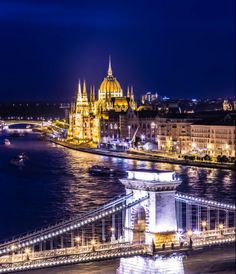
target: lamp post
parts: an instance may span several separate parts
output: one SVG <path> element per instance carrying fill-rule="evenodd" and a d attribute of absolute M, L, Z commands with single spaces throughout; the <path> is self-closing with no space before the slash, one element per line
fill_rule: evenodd
<path fill-rule="evenodd" d="M 218 225 L 220 232 L 220 233 L 223 237 L 223 232 L 224 226 L 221 222 L 221 224 L 219 224 L 219 227 Z"/>
<path fill-rule="evenodd" d="M 26 259 L 27 261 L 31 259 L 30 258 L 29 256 L 31 251 L 29 248 L 26 248 L 24 251 L 24 252 L 26 255 Z"/>
<path fill-rule="evenodd" d="M 13 244 L 11 247 L 12 255 L 12 263 L 13 261 L 13 260 L 16 248 L 16 245 Z"/>
<path fill-rule="evenodd" d="M 80 244 L 81 240 L 81 239 L 78 235 L 75 239 L 75 240 L 77 247 L 78 248 Z"/>
<path fill-rule="evenodd" d="M 205 232 L 207 224 L 208 223 L 204 220 L 203 222 L 202 220 L 201 226 L 202 224 L 203 232 Z"/>
<path fill-rule="evenodd" d="M 189 246 L 191 249 L 193 244 L 192 237 L 193 233 L 192 230 L 188 230 L 187 234 L 189 238 Z"/>
<path fill-rule="evenodd" d="M 96 242 L 93 238 L 91 241 L 92 248 L 92 252 L 96 251 L 95 250 L 95 246 Z"/>
<path fill-rule="evenodd" d="M 110 231 L 111 229 L 111 241 L 112 243 L 115 239 L 115 228 L 113 227 L 111 227 Z"/>

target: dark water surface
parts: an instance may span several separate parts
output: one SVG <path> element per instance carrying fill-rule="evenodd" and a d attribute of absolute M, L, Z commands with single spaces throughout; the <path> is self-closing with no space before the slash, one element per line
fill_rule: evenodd
<path fill-rule="evenodd" d="M 180 191 L 217 200 L 223 200 L 227 202 L 234 202 L 235 196 L 235 171 L 190 167 L 175 165 L 106 157 L 84 153 L 57 146 L 51 143 L 42 141 L 38 141 L 35 135 L 27 135 L 29 136 L 15 138 L 11 140 L 12 145 L 8 146 L 3 145 L 0 139 L 0 240 L 7 238 L 19 233 L 26 232 L 71 216 L 76 213 L 95 208 L 99 205 L 103 204 L 115 196 L 124 193 L 124 188 L 117 178 L 110 178 L 94 177 L 88 174 L 88 169 L 90 166 L 95 164 L 121 168 L 126 170 L 136 168 L 175 170 L 183 181 L 178 191 Z M 25 152 L 29 158 L 24 167 L 20 169 L 10 164 L 10 160 L 15 156 L 21 152 Z"/>

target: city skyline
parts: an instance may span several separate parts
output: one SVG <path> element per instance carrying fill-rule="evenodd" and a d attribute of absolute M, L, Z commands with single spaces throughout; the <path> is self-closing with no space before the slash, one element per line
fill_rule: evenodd
<path fill-rule="evenodd" d="M 111 54 L 114 74 L 119 80 L 124 93 L 128 85 L 133 85 L 137 98 L 148 91 L 155 92 L 174 98 L 230 97 L 234 95 L 234 16 L 233 1 L 222 4 L 218 2 L 203 4 L 203 2 L 194 2 L 179 6 L 173 1 L 167 4 L 150 2 L 150 6 L 138 3 L 134 6 L 130 3 L 108 4 L 104 2 L 92 6 L 84 3 L 70 2 L 62 5 L 58 2 L 43 2 L 13 1 L 6 3 L 0 3 L 1 9 L 0 14 L 2 41 L 0 48 L 0 56 L 2 61 L 0 67 L 1 93 L 2 101 L 8 101 L 12 99 L 26 101 L 52 101 L 56 99 L 69 101 L 74 96 L 79 78 L 95 85 L 97 89 L 106 74 L 108 58 Z M 145 14 L 141 11 L 145 8 Z"/>

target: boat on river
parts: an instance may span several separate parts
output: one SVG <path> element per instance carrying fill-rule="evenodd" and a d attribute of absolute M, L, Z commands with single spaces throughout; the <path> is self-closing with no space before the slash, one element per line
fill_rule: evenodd
<path fill-rule="evenodd" d="M 25 165 L 25 161 L 29 159 L 27 155 L 24 153 L 22 153 L 18 155 L 11 160 L 10 163 L 15 166 L 19 167 L 23 167 Z"/>
<path fill-rule="evenodd" d="M 89 172 L 91 175 L 104 176 L 120 176 L 125 177 L 127 176 L 127 172 L 123 170 L 117 169 L 113 169 L 108 167 L 96 165 L 93 166 L 89 168 Z"/>
<path fill-rule="evenodd" d="M 2 142 L 6 145 L 10 145 L 11 143 L 9 139 L 4 139 L 4 142 Z"/>

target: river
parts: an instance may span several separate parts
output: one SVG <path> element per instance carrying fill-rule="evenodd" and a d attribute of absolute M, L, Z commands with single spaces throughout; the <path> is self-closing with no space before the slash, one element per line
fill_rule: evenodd
<path fill-rule="evenodd" d="M 10 139 L 11 145 L 7 146 L 2 144 L 3 135 L 0 141 L 0 205 L 1 209 L 0 214 L 0 240 L 56 222 L 88 209 L 92 209 L 104 203 L 113 197 L 124 193 L 124 189 L 118 178 L 104 178 L 91 176 L 88 172 L 89 167 L 96 164 L 119 168 L 126 170 L 140 168 L 151 169 L 174 170 L 181 179 L 182 183 L 179 187 L 178 191 L 189 193 L 198 196 L 221 201 L 234 202 L 235 196 L 235 171 L 183 166 L 176 165 L 124 159 L 95 155 L 76 151 L 65 148 L 46 141 L 39 141 L 36 134 L 28 134 L 27 136 L 14 138 Z M 10 164 L 11 158 L 24 151 L 29 158 L 23 168 L 19 168 Z"/>

